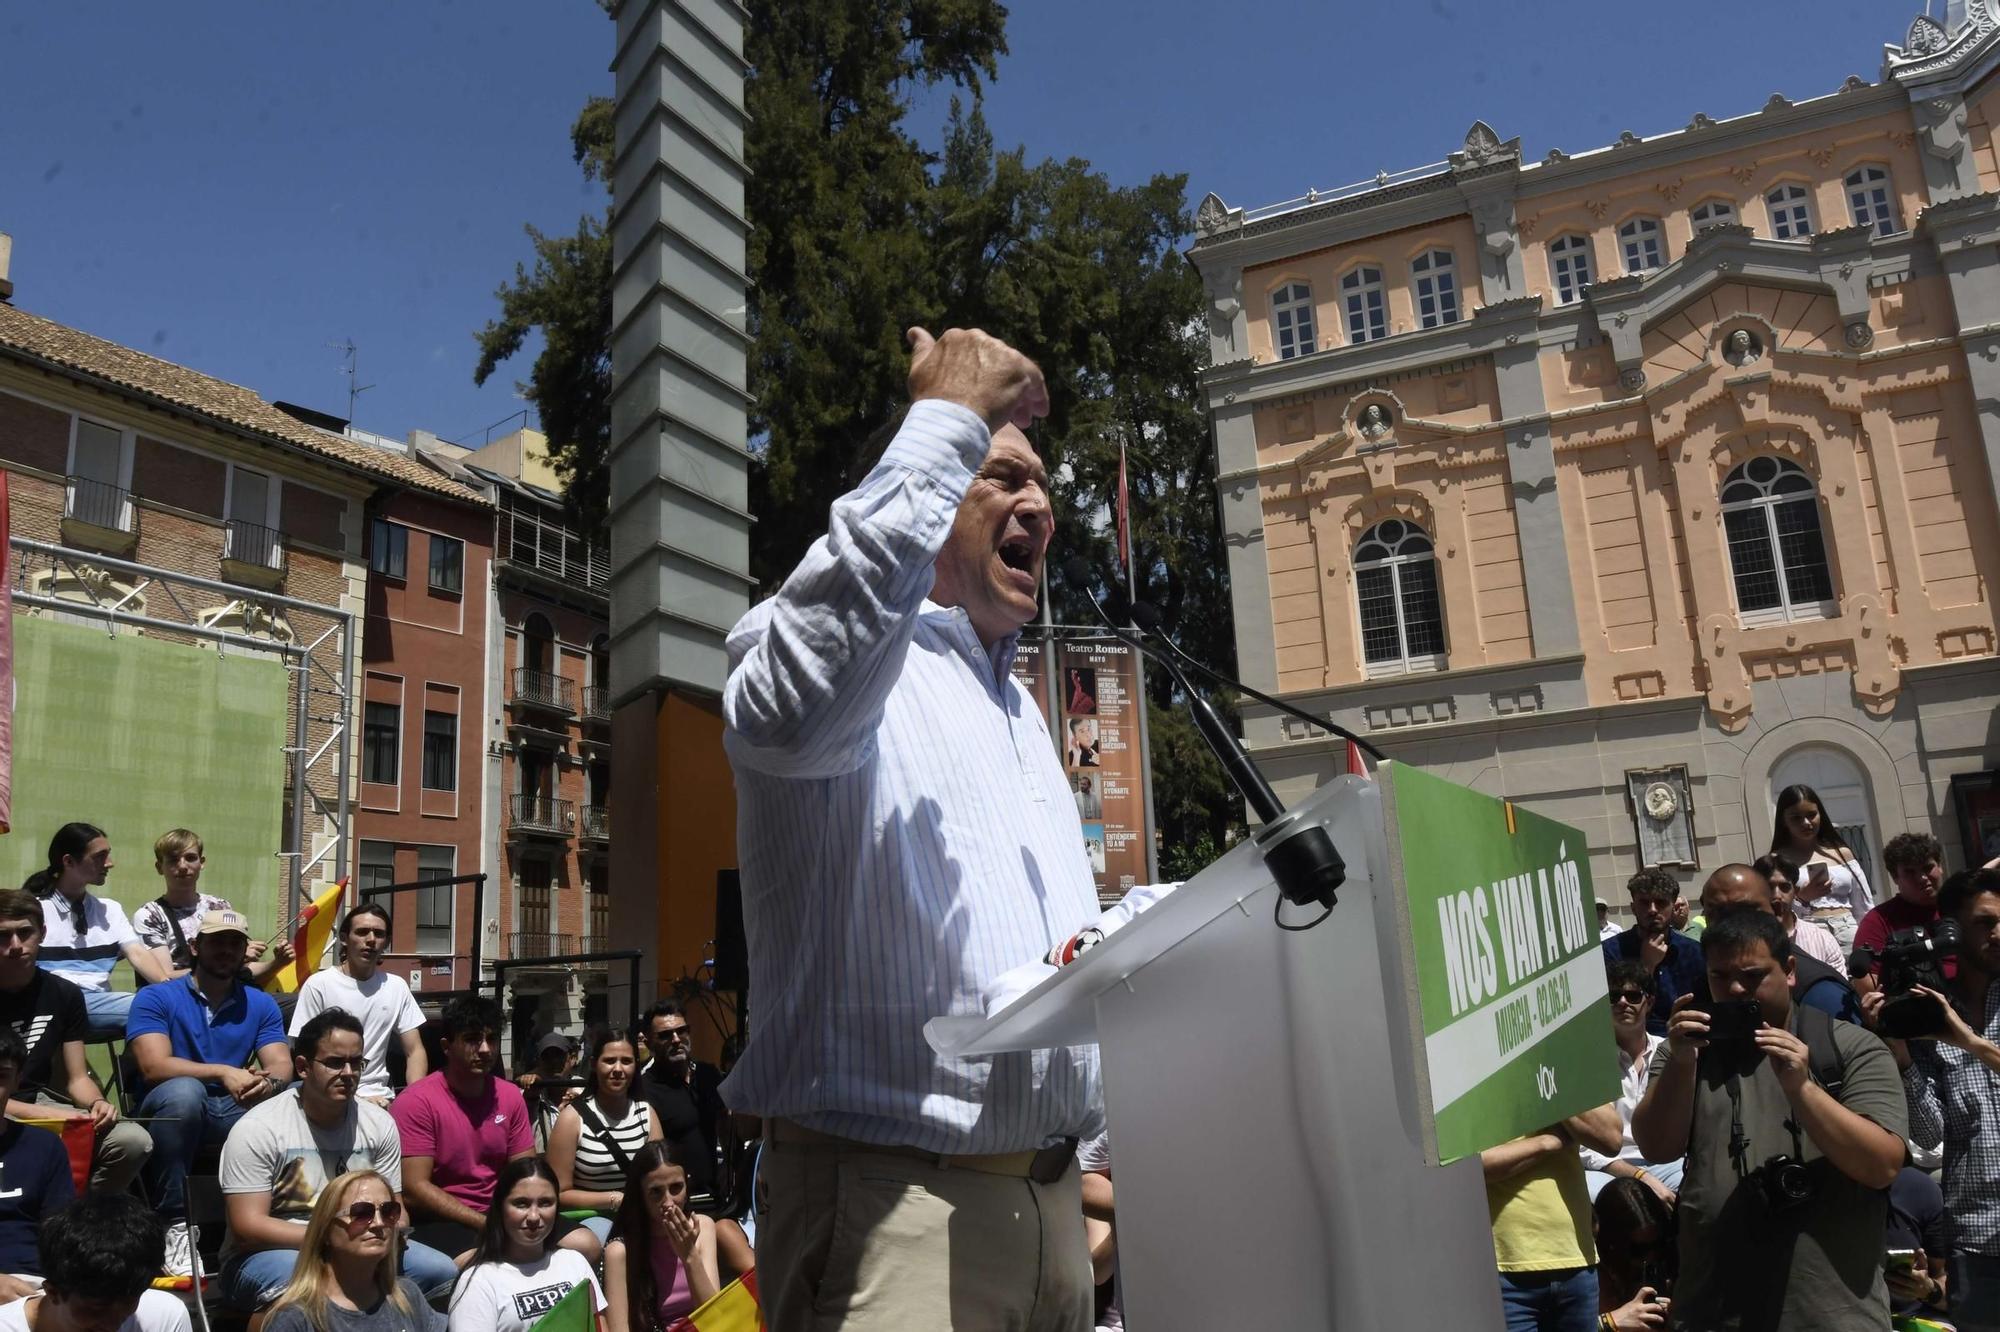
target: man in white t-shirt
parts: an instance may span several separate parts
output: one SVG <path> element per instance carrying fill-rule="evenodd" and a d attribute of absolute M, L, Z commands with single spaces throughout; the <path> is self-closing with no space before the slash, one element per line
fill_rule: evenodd
<path fill-rule="evenodd" d="M 176 1296 L 149 1288 L 160 1272 L 166 1256 L 166 1229 L 163 1219 L 130 1193 L 98 1192 L 71 1203 L 43 1221 L 37 1237 L 44 1283 L 40 1293 L 0 1306 L 0 1332 L 192 1332 L 188 1308 Z"/>
<path fill-rule="evenodd" d="M 309 1020 L 293 1044 L 296 1085 L 257 1104 L 232 1127 L 223 1150 L 219 1175 L 229 1218 L 220 1274 L 223 1299 L 233 1308 L 249 1314 L 273 1302 L 293 1277 L 306 1224 L 327 1183 L 353 1169 L 371 1169 L 386 1179 L 400 1207 L 402 1162 L 398 1129 L 387 1112 L 356 1097 L 362 1054 L 363 1027 L 354 1015 L 332 1008 Z M 403 1272 L 429 1296 L 449 1288 L 458 1273 L 451 1257 L 411 1241 L 402 1255 Z"/>
<path fill-rule="evenodd" d="M 396 1096 L 387 1071 L 387 1049 L 392 1034 L 399 1040 L 405 1055 L 405 1085 L 413 1084 L 428 1074 L 427 1058 L 419 1033 L 425 1021 L 406 980 L 379 967 L 392 927 L 387 909 L 369 901 L 348 911 L 341 925 L 342 959 L 337 968 L 315 971 L 300 988 L 289 1032 L 296 1039 L 309 1021 L 322 1011 L 338 1008 L 355 1015 L 362 1022 L 364 1063 L 359 1095 L 378 1106 L 385 1106 Z"/>

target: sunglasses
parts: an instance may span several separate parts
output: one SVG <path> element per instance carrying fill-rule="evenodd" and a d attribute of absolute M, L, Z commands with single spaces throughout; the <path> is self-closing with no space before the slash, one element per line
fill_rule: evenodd
<path fill-rule="evenodd" d="M 1636 989 L 1619 989 L 1611 992 L 1610 996 L 1613 1001 L 1636 1006 L 1646 1001 L 1650 996 L 1647 992 Z"/>
<path fill-rule="evenodd" d="M 385 1226 L 395 1226 L 401 1219 L 403 1212 L 402 1204 L 392 1200 L 381 1204 L 364 1201 L 352 1203 L 342 1215 L 350 1226 L 365 1226 L 373 1224 L 378 1217 Z"/>
<path fill-rule="evenodd" d="M 365 1065 L 364 1057 L 336 1057 L 316 1058 L 312 1061 L 333 1072 L 361 1072 Z"/>

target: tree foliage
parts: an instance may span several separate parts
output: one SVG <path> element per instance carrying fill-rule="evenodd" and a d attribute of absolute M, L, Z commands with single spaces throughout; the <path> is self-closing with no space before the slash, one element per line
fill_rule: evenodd
<path fill-rule="evenodd" d="M 1162 609 L 1165 626 L 1195 655 L 1228 671 L 1233 660 L 1210 439 L 1198 386 L 1208 352 L 1199 280 L 1179 251 L 1192 230 L 1183 175 L 1119 187 L 1080 159 L 1029 161 L 1022 149 L 997 150 L 978 100 L 1006 51 L 1003 6 L 994 0 L 751 0 L 746 34 L 751 295 L 753 571 L 766 588 L 780 581 L 824 527 L 829 503 L 857 482 L 867 440 L 905 404 L 906 327 L 980 326 L 1033 355 L 1049 379 L 1052 413 L 1032 434 L 1056 482 L 1057 551 L 1082 555 L 1120 587 L 1106 507 L 1115 491 L 1121 444 L 1126 452 L 1137 595 Z M 527 381 L 576 512 L 592 523 L 604 515 L 609 413 L 610 243 L 603 219 L 585 217 L 569 238 L 530 233 L 536 261 L 498 291 L 502 314 L 481 332 L 481 382 L 538 327 L 547 341 Z M 1171 682 L 1149 671 L 1156 810 L 1169 847 L 1220 846 L 1236 816 L 1235 800 L 1196 732 L 1170 704 Z M 607 179 L 612 144 L 611 104 L 594 98 L 571 127 L 575 156 L 589 178 Z M 913 93 L 940 85 L 955 89 L 941 152 L 928 154 L 907 127 Z M 1081 592 L 1051 579 L 1059 621 L 1094 624 Z"/>

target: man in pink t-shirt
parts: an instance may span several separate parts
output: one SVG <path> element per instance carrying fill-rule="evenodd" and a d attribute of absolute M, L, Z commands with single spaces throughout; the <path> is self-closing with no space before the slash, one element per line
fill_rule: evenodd
<path fill-rule="evenodd" d="M 1890 839 L 1883 849 L 1883 859 L 1897 890 L 1897 894 L 1871 909 L 1857 929 L 1854 941 L 1856 950 L 1868 949 L 1873 973 L 1880 973 L 1880 955 L 1895 932 L 1917 929 L 1927 930 L 1939 919 L 1938 896 L 1944 873 L 1942 865 L 1943 849 L 1938 839 L 1929 833 L 1905 832 Z M 1955 958 L 1943 959 L 1946 977 L 1955 975 Z"/>
<path fill-rule="evenodd" d="M 392 1104 L 390 1111 L 400 1133 L 403 1155 L 403 1194 L 413 1218 L 411 1238 L 462 1261 L 476 1248 L 499 1172 L 509 1161 L 534 1154 L 532 1124 L 520 1090 L 494 1074 L 502 1016 L 500 1006 L 491 999 L 473 996 L 454 1000 L 442 1013 L 444 1067 L 407 1088 Z M 580 1252 L 594 1264 L 601 1255 L 596 1238 L 579 1223 L 558 1217 L 554 1234 L 558 1245 Z"/>

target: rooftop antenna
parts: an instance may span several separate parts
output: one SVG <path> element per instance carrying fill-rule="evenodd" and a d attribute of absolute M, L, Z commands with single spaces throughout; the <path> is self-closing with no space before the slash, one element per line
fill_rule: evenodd
<path fill-rule="evenodd" d="M 358 379 L 358 349 L 350 337 L 342 342 L 327 345 L 343 353 L 344 361 L 341 372 L 348 378 L 349 384 L 346 417 L 349 423 L 353 423 L 355 403 L 360 394 L 371 389 L 374 385 L 360 385 Z"/>

